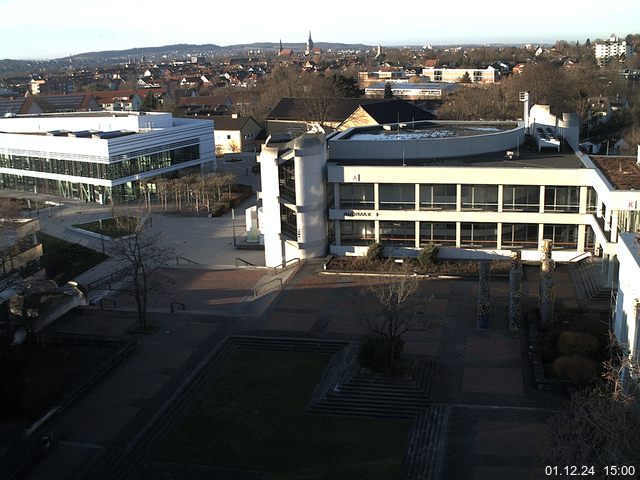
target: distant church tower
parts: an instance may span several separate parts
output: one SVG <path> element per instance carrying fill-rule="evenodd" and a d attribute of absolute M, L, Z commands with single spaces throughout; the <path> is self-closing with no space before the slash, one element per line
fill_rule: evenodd
<path fill-rule="evenodd" d="M 306 46 L 305 55 L 309 56 L 310 55 L 311 55 L 314 48 L 314 43 L 311 36 L 311 32 L 309 30 L 309 35 Z"/>

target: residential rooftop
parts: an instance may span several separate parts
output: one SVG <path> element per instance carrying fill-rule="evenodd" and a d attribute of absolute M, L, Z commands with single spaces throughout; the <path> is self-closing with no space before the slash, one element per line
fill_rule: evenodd
<path fill-rule="evenodd" d="M 617 190 L 640 190 L 640 166 L 638 165 L 636 157 L 608 156 L 590 156 L 592 160 Z"/>

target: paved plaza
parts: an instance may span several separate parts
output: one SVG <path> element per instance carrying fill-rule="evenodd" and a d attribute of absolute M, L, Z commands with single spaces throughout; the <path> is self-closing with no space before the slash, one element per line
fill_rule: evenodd
<path fill-rule="evenodd" d="M 49 421 L 43 428 L 58 440 L 27 477 L 40 480 L 74 478 L 107 449 L 126 449 L 135 443 L 163 409 L 171 405 L 172 397 L 189 382 L 189 376 L 227 336 L 241 334 L 269 337 L 300 337 L 334 340 L 358 341 L 367 330 L 362 316 L 371 276 L 330 274 L 322 269 L 322 261 L 312 261 L 281 276 L 285 289 L 255 296 L 260 287 L 274 278 L 271 268 L 235 268 L 236 256 L 260 266 L 262 252 L 236 250 L 233 245 L 233 224 L 229 215 L 219 218 L 187 218 L 154 214 L 153 229 L 160 232 L 163 243 L 174 248 L 177 256 L 190 260 L 163 270 L 169 281 L 166 290 L 155 293 L 150 303 L 150 319 L 158 328 L 149 335 L 127 333 L 136 322 L 133 300 L 121 291 L 107 292 L 109 309 L 101 310 L 97 306 L 71 313 L 49 327 L 49 331 L 137 340 L 136 350 L 77 401 Z M 473 480 L 526 478 L 536 468 L 539 455 L 548 439 L 547 419 L 562 404 L 560 395 L 537 390 L 533 380 L 525 331 L 511 332 L 507 324 L 508 278 L 495 275 L 490 281 L 491 309 L 491 329 L 476 329 L 477 278 L 421 279 L 421 296 L 426 301 L 423 314 L 429 328 L 406 335 L 405 353 L 434 361 L 437 365 L 432 392 L 433 404 L 451 407 L 445 479 L 452 480 L 463 478 Z M 69 225 L 97 219 L 108 213 L 108 207 L 80 204 L 40 213 L 42 231 L 100 250 L 100 240 L 70 231 Z M 561 266 L 555 273 L 558 310 L 573 309 L 581 305 L 567 268 Z M 523 302 L 525 310 L 535 306 L 539 279 L 536 267 L 526 266 L 523 282 Z M 88 282 L 119 268 L 108 260 L 79 279 Z M 245 225 L 242 208 L 236 224 Z"/>

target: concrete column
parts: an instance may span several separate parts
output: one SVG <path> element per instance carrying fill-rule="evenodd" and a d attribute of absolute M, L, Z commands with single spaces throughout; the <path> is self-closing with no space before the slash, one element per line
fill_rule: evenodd
<path fill-rule="evenodd" d="M 585 250 L 586 228 L 586 226 L 582 224 L 578 225 L 577 246 L 577 251 L 582 252 L 586 251 Z"/>
<path fill-rule="evenodd" d="M 462 185 L 457 183 L 456 188 L 456 211 L 460 212 L 461 210 L 461 195 Z M 458 248 L 459 246 L 459 240 L 458 242 Z"/>
<path fill-rule="evenodd" d="M 420 223 L 419 221 L 415 221 L 415 233 L 416 231 L 415 240 L 415 248 L 420 248 Z"/>
<path fill-rule="evenodd" d="M 617 242 L 618 232 L 618 219 L 619 211 L 617 210 L 612 210 L 611 213 L 611 232 L 610 239 L 612 243 L 616 243 Z"/>
<path fill-rule="evenodd" d="M 333 184 L 334 198 L 334 208 L 341 208 L 340 205 L 340 185 L 339 183 L 335 183 Z"/>
<path fill-rule="evenodd" d="M 420 210 L 420 184 L 415 184 L 415 210 L 418 211 Z"/>
<path fill-rule="evenodd" d="M 375 242 L 378 243 L 380 242 L 380 233 L 379 220 L 375 220 Z"/>
<path fill-rule="evenodd" d="M 341 234 L 341 221 L 335 220 L 334 223 L 334 244 L 337 245 L 341 245 L 341 240 L 340 242 Z"/>
<path fill-rule="evenodd" d="M 497 223 L 497 242 L 496 244 L 497 250 L 502 250 L 502 238 L 501 240 L 502 234 L 502 223 Z"/>
<path fill-rule="evenodd" d="M 610 287 L 617 282 L 617 276 L 618 266 L 617 257 L 614 255 L 609 255 L 608 264 L 607 286 Z"/>
<path fill-rule="evenodd" d="M 498 212 L 502 212 L 503 210 L 503 197 L 504 193 L 503 190 L 504 186 L 502 185 L 498 185 Z M 498 246 L 500 243 L 500 237 L 498 240 Z M 500 225 L 498 228 L 500 229 Z"/>
<path fill-rule="evenodd" d="M 379 210 L 379 185 L 378 183 L 374 183 L 374 210 Z"/>
<path fill-rule="evenodd" d="M 545 186 L 541 184 L 540 188 L 539 205 L 539 213 L 544 213 L 545 197 Z"/>
<path fill-rule="evenodd" d="M 586 214 L 587 210 L 587 205 L 588 187 L 584 186 L 582 186 L 579 190 L 579 213 L 582 214 Z"/>
<path fill-rule="evenodd" d="M 456 222 L 456 248 L 460 248 L 461 244 L 461 222 L 457 221 L 459 222 Z"/>

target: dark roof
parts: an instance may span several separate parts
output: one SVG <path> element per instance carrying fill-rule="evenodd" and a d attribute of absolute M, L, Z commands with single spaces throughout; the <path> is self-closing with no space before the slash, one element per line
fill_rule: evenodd
<path fill-rule="evenodd" d="M 417 107 L 408 102 L 401 100 L 392 100 L 364 105 L 361 107 L 379 124 L 384 124 L 402 122 L 407 122 L 427 120 L 434 120 L 436 116 Z"/>
<path fill-rule="evenodd" d="M 252 117 L 237 117 L 235 118 L 231 116 L 215 116 L 214 119 L 214 130 L 240 130 L 251 120 L 253 120 Z"/>
<path fill-rule="evenodd" d="M 312 98 L 297 98 L 285 97 L 273 108 L 266 118 L 268 120 L 277 120 L 306 121 L 309 116 L 310 105 L 315 100 Z M 327 109 L 326 121 L 333 122 L 339 122 L 343 121 L 351 115 L 359 106 L 379 102 L 379 99 L 351 98 L 338 98 L 326 100 L 330 102 Z"/>

